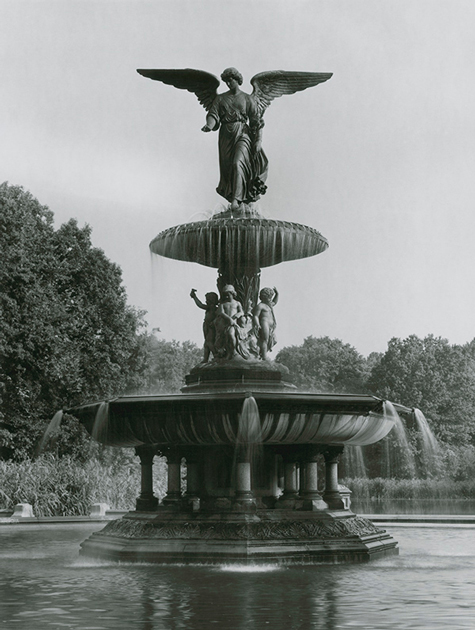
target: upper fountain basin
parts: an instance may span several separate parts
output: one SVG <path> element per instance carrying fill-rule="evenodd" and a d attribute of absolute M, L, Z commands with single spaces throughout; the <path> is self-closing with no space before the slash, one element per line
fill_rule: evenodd
<path fill-rule="evenodd" d="M 198 263 L 207 266 L 220 269 L 226 268 L 253 272 L 282 262 L 309 257 L 323 252 L 328 246 L 327 240 L 315 229 L 300 224 L 283 221 L 267 219 L 259 216 L 249 217 L 242 216 L 234 217 L 220 214 L 209 220 L 184 224 L 170 228 L 160 233 L 150 244 L 150 248 L 153 253 L 166 257 L 179 260 Z"/>
<path fill-rule="evenodd" d="M 258 391 L 251 394 L 255 411 L 254 418 L 249 418 L 249 405 L 244 405 L 245 400 L 251 398 L 250 393 L 239 392 L 150 396 L 124 396 L 106 402 L 90 404 L 66 410 L 77 417 L 91 434 L 101 443 L 114 446 L 228 445 L 250 442 L 272 445 L 308 444 L 365 445 L 379 441 L 387 435 L 394 425 L 394 406 L 373 396 Z"/>

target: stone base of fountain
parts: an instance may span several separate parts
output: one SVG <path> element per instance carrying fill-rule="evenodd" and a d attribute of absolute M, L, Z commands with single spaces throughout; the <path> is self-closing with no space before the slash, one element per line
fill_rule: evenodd
<path fill-rule="evenodd" d="M 296 386 L 291 382 L 288 367 L 273 361 L 264 361 L 257 359 L 249 359 L 245 360 L 235 356 L 232 360 L 217 360 L 201 364 L 192 369 L 185 379 L 186 385 L 180 390 L 184 393 L 222 391 L 226 392 L 233 391 L 246 391 L 258 389 L 268 391 L 286 391 L 297 390 Z"/>
<path fill-rule="evenodd" d="M 279 370 L 260 369 L 243 371 L 241 380 L 234 373 L 240 367 L 234 362 L 228 366 L 235 376 L 228 383 L 225 366 L 221 365 L 220 378 L 214 366 L 193 371 L 201 378 L 211 375 L 212 379 L 204 383 L 198 380 L 193 384 L 200 389 L 187 392 L 191 379 L 181 395 L 119 397 L 110 401 L 83 406 L 72 410 L 91 434 L 104 444 L 116 446 L 135 446 L 141 467 L 141 491 L 134 510 L 120 520 L 109 523 L 82 544 L 81 554 L 110 560 L 167 563 L 324 563 L 363 562 L 398 552 L 396 541 L 383 530 L 350 511 L 344 488 L 338 484 L 338 463 L 345 444 L 370 444 L 385 437 L 394 425 L 394 406 L 373 396 L 302 393 L 285 387 L 281 379 L 286 374 Z M 167 458 L 167 493 L 160 503 L 153 492 L 153 461 L 156 454 Z M 258 383 L 261 378 L 271 379 L 270 373 L 278 376 L 274 388 Z M 182 474 L 184 461 L 186 465 L 186 485 Z M 255 379 L 253 387 L 249 387 L 249 379 Z M 318 483 L 322 473 L 325 483 Z"/>
<path fill-rule="evenodd" d="M 332 563 L 365 562 L 384 556 L 398 553 L 397 542 L 383 529 L 378 528 L 370 521 L 347 510 L 316 512 L 272 509 L 246 513 L 219 513 L 210 515 L 177 513 L 174 509 L 160 508 L 153 512 L 131 512 L 121 519 L 108 523 L 102 531 L 95 533 L 81 545 L 81 555 L 120 561 L 167 563 L 249 564 L 264 563 Z"/>

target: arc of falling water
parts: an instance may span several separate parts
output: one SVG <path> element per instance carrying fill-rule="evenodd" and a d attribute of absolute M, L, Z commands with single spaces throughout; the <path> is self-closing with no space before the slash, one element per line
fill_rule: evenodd
<path fill-rule="evenodd" d="M 35 456 L 39 456 L 43 450 L 50 439 L 52 434 L 59 429 L 63 419 L 64 414 L 63 410 L 58 410 L 54 415 L 52 419 L 48 425 L 36 449 Z"/>
<path fill-rule="evenodd" d="M 259 411 L 257 403 L 251 393 L 247 393 L 243 403 L 242 409 L 239 418 L 237 441 L 242 444 L 249 444 L 261 442 L 261 428 Z"/>
<path fill-rule="evenodd" d="M 109 416 L 109 401 L 105 401 L 100 403 L 96 413 L 92 430 L 91 434 L 94 439 L 99 442 L 103 444 L 107 443 L 108 426 Z"/>

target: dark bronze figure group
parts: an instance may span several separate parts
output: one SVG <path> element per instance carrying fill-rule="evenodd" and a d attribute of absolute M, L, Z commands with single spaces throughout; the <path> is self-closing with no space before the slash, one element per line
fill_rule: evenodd
<path fill-rule="evenodd" d="M 273 308 L 278 302 L 278 292 L 276 288 L 263 288 L 259 295 L 261 301 L 255 306 L 251 313 L 245 313 L 241 304 L 237 299 L 236 291 L 232 285 L 225 285 L 222 290 L 220 299 L 216 293 L 212 292 L 206 294 L 204 303 L 196 296 L 196 290 L 192 289 L 190 295 L 198 307 L 206 311 L 203 324 L 204 344 L 203 363 L 208 363 L 212 358 L 230 360 L 238 356 L 244 359 L 259 358 L 263 360 L 268 360 L 268 354 L 276 343 L 275 331 L 276 327 L 276 321 Z"/>
<path fill-rule="evenodd" d="M 252 205 L 266 190 L 268 160 L 262 148 L 263 117 L 266 110 L 275 98 L 296 93 L 331 79 L 332 73 L 321 73 L 278 71 L 263 72 L 255 75 L 251 80 L 253 91 L 250 95 L 240 89 L 244 79 L 237 69 L 231 67 L 224 70 L 220 77 L 228 87 L 228 91 L 218 94 L 219 78 L 209 73 L 194 69 L 137 69 L 139 75 L 194 93 L 207 112 L 206 123 L 202 128 L 202 132 L 219 131 L 219 161 L 220 177 L 217 192 L 231 204 L 224 215 L 243 217 L 254 216 Z M 239 359 L 268 361 L 268 354 L 276 343 L 274 307 L 277 303 L 279 295 L 276 288 L 265 288 L 260 291 L 258 302 L 259 271 L 255 264 L 249 274 L 240 264 L 220 287 L 220 296 L 213 292 L 206 294 L 206 303 L 201 302 L 193 289 L 190 294 L 197 306 L 206 311 L 203 324 L 204 344 L 203 364 L 215 361 Z M 250 286 L 255 284 L 254 298 L 249 299 L 248 293 L 237 285 L 250 276 Z M 243 237 L 247 227 L 243 225 L 240 233 Z M 234 260 L 230 251 L 228 259 Z M 227 235 L 225 246 L 229 247 Z"/>

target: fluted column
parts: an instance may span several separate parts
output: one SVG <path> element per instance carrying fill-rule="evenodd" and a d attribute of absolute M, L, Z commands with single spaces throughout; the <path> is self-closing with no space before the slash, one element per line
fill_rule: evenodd
<path fill-rule="evenodd" d="M 284 484 L 283 493 L 276 503 L 276 507 L 282 509 L 293 509 L 299 493 L 299 479 L 298 456 L 297 452 L 292 449 L 282 453 L 284 469 Z"/>
<path fill-rule="evenodd" d="M 236 475 L 235 498 L 233 504 L 233 511 L 254 511 L 256 508 L 256 504 L 252 489 L 252 484 L 251 465 L 249 449 L 247 447 L 243 447 L 237 455 L 236 466 Z"/>
<path fill-rule="evenodd" d="M 319 454 L 318 447 L 308 447 L 301 460 L 300 491 L 299 496 L 304 502 L 303 509 L 310 510 L 322 510 L 329 507 L 323 500 L 318 490 L 318 456 Z"/>
<path fill-rule="evenodd" d="M 158 502 L 158 498 L 153 495 L 153 460 L 157 450 L 153 447 L 145 446 L 135 448 L 136 455 L 140 458 L 141 468 L 141 492 L 136 501 L 136 511 L 153 511 L 157 508 Z"/>
<path fill-rule="evenodd" d="M 182 456 L 178 449 L 172 448 L 165 453 L 167 459 L 168 469 L 167 489 L 167 493 L 163 500 L 163 504 L 171 506 L 174 505 L 179 505 L 181 501 L 181 462 Z"/>
<path fill-rule="evenodd" d="M 343 451 L 343 446 L 327 447 L 323 452 L 325 463 L 325 491 L 322 497 L 331 509 L 344 509 L 344 504 L 339 491 L 338 476 L 338 465 L 340 456 Z"/>
<path fill-rule="evenodd" d="M 299 489 L 298 480 L 298 465 L 296 461 L 284 461 L 284 488 L 283 497 L 287 499 L 293 499 L 297 498 Z"/>
<path fill-rule="evenodd" d="M 185 498 L 187 503 L 192 506 L 194 512 L 200 509 L 201 496 L 202 490 L 202 474 L 200 458 L 196 452 L 186 451 L 185 453 L 187 469 L 186 482 L 186 489 Z"/>

